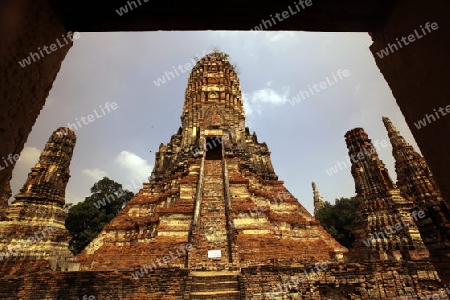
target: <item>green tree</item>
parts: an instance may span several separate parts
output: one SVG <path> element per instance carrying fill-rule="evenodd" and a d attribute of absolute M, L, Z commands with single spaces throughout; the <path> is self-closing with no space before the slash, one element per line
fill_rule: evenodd
<path fill-rule="evenodd" d="M 133 198 L 134 194 L 130 191 L 122 189 L 122 185 L 106 177 L 94 184 L 91 190 L 91 196 L 86 197 L 85 200 L 71 207 L 70 207 L 66 221 L 65 226 L 72 236 L 72 238 L 69 242 L 69 248 L 72 253 L 78 254 L 101 232 L 102 228 L 106 225 L 116 216 L 129 200 Z"/>
<path fill-rule="evenodd" d="M 357 205 L 357 200 L 353 197 L 351 198 L 344 198 L 336 199 L 334 206 L 327 201 L 325 201 L 324 207 L 317 211 L 315 218 L 319 220 L 324 228 L 342 245 L 348 248 L 352 245 L 355 240 L 355 237 L 351 231 L 355 218 L 355 212 Z"/>

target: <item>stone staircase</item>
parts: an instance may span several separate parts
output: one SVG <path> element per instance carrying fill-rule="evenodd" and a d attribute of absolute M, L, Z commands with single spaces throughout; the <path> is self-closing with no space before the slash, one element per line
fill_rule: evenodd
<path fill-rule="evenodd" d="M 241 299 L 240 295 L 238 278 L 239 272 L 221 271 L 203 271 L 205 272 L 197 271 L 190 272 L 191 281 L 190 290 L 187 294 L 184 299 L 219 299 L 228 300 Z"/>
<path fill-rule="evenodd" d="M 193 229 L 193 236 L 195 237 L 192 241 L 193 249 L 189 254 L 189 266 L 195 270 L 222 270 L 228 267 L 230 263 L 228 237 L 226 225 L 225 203 L 222 160 L 205 160 L 204 167 L 204 179 L 199 219 L 196 228 Z M 208 250 L 220 250 L 222 257 L 214 258 L 208 258 Z"/>

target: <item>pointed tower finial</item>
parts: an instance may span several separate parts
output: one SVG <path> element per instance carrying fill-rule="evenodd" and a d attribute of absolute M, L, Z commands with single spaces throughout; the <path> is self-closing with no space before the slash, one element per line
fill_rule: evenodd
<path fill-rule="evenodd" d="M 313 193 L 314 207 L 314 215 L 322 208 L 323 208 L 325 204 L 322 197 L 319 192 L 315 183 L 316 182 L 312 182 Z"/>
<path fill-rule="evenodd" d="M 402 146 L 407 145 L 407 143 L 404 138 L 400 134 L 396 127 L 393 124 L 390 119 L 386 117 L 382 117 L 382 120 L 388 133 L 389 138 L 393 148 L 397 148 Z"/>
<path fill-rule="evenodd" d="M 450 238 L 447 232 L 450 227 L 450 220 L 448 217 L 450 213 L 450 207 L 442 197 L 441 193 L 424 158 L 406 141 L 388 118 L 384 117 L 382 119 L 388 133 L 389 138 L 393 147 L 392 152 L 395 162 L 395 167 L 397 175 L 397 186 L 403 196 L 410 197 L 413 201 L 416 211 L 424 211 L 428 221 L 418 223 L 418 228 L 421 235 L 424 239 L 425 244 L 429 250 L 432 257 L 439 258 L 438 262 L 435 266 L 439 274 L 445 274 L 442 278 L 447 276 L 450 263 L 450 257 L 442 253 L 450 253 Z M 431 231 L 433 234 L 433 238 L 428 238 Z"/>
<path fill-rule="evenodd" d="M 65 192 L 66 186 L 70 177 L 69 168 L 76 140 L 76 136 L 74 132 L 68 128 L 61 127 L 53 132 L 45 146 L 45 147 L 39 158 L 39 162 L 32 168 L 24 185 L 20 191 L 15 197 L 15 201 L 20 200 L 39 200 L 56 202 L 60 205 L 64 205 L 65 201 Z"/>
<path fill-rule="evenodd" d="M 349 156 L 352 160 L 351 172 L 355 182 L 355 192 L 361 196 L 368 196 L 380 194 L 394 188 L 394 185 L 390 176 L 383 162 L 379 158 L 375 148 L 374 147 L 363 128 L 354 128 L 346 133 L 345 136 L 346 143 L 349 150 Z"/>
<path fill-rule="evenodd" d="M 392 152 L 395 160 L 395 164 L 397 175 L 397 185 L 403 193 L 414 198 L 416 205 L 427 205 L 431 203 L 437 204 L 442 200 L 442 196 L 430 170 L 424 158 L 418 153 L 412 147 L 403 137 L 388 118 L 384 117 L 382 119 L 388 133 L 389 138 L 393 147 Z"/>

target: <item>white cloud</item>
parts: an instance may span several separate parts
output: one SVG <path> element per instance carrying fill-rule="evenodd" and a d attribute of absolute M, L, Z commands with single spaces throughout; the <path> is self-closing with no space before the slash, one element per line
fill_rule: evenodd
<path fill-rule="evenodd" d="M 281 93 L 276 92 L 275 90 L 267 87 L 259 90 L 255 91 L 249 95 L 247 94 L 243 94 L 244 106 L 245 111 L 247 115 L 252 115 L 255 110 L 259 115 L 260 115 L 267 104 L 274 105 L 280 105 L 286 103 L 288 99 L 290 88 L 286 86 L 282 88 Z M 271 82 L 267 82 L 267 86 L 271 86 Z"/>
<path fill-rule="evenodd" d="M 118 156 L 115 161 L 127 174 L 131 181 L 132 180 L 137 178 L 141 180 L 147 179 L 150 175 L 153 168 L 153 166 L 149 165 L 146 160 L 131 152 L 123 150 Z"/>
<path fill-rule="evenodd" d="M 81 172 L 89 177 L 95 181 L 93 182 L 96 182 L 102 179 L 103 177 L 108 176 L 107 172 L 97 168 L 93 169 L 85 169 Z"/>
<path fill-rule="evenodd" d="M 19 168 L 24 168 L 28 170 L 32 168 L 39 160 L 40 155 L 42 151 L 34 147 L 24 147 L 23 151 L 21 152 L 19 160 L 17 162 L 16 167 Z"/>

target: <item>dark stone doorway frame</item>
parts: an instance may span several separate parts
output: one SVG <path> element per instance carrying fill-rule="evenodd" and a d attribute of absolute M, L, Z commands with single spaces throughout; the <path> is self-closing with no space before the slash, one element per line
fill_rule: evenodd
<path fill-rule="evenodd" d="M 218 2 L 202 1 L 195 2 L 177 1 L 167 4 L 160 2 L 148 2 L 122 16 L 117 15 L 116 10 L 128 2 L 120 0 L 103 1 L 71 0 L 18 0 L 5 2 L 0 11 L 0 72 L 0 93 L 1 97 L 0 122 L 0 157 L 20 153 L 43 106 L 69 46 L 25 68 L 20 67 L 16 61 L 28 56 L 31 51 L 43 45 L 49 45 L 68 31 L 139 31 L 162 30 L 250 30 L 275 13 L 284 11 L 293 1 L 281 1 L 255 4 L 239 1 Z M 447 201 L 450 199 L 450 140 L 450 116 L 429 124 L 420 130 L 413 124 L 435 109 L 449 105 L 450 93 L 450 76 L 449 72 L 450 60 L 450 19 L 448 15 L 450 4 L 449 0 L 437 0 L 425 2 L 418 0 L 312 0 L 314 4 L 300 13 L 274 25 L 270 30 L 325 31 L 334 32 L 369 32 L 374 42 L 370 49 L 400 108 Z M 376 53 L 397 39 L 410 34 L 427 22 L 438 22 L 439 30 L 383 58 L 378 57 Z M 0 187 L 4 186 L 11 177 L 13 166 L 0 172 Z"/>
<path fill-rule="evenodd" d="M 223 158 L 222 143 L 222 138 L 218 136 L 207 136 L 206 138 L 205 147 L 206 155 L 205 159 L 210 160 L 220 160 Z"/>

